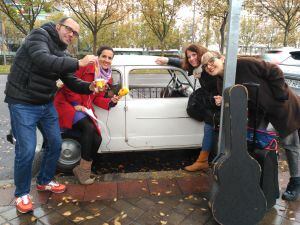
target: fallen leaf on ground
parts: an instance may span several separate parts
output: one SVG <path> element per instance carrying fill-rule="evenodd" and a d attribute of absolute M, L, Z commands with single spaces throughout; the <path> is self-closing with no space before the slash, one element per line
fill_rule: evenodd
<path fill-rule="evenodd" d="M 67 211 L 62 214 L 65 216 L 70 216 L 72 213 L 69 211 Z"/>

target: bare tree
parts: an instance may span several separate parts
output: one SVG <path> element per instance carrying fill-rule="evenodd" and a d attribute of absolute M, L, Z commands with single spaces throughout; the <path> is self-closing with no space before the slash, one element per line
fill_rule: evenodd
<path fill-rule="evenodd" d="M 48 0 L 22 0 L 24 1 L 12 0 L 8 1 L 4 0 L 0 0 L 0 7 L 1 11 L 5 14 L 18 30 L 19 30 L 25 35 L 26 35 L 34 28 L 38 15 L 42 12 L 40 11 L 44 10 L 47 12 L 49 12 L 51 8 L 52 2 Z"/>
<path fill-rule="evenodd" d="M 63 0 L 62 4 L 66 5 L 75 15 L 91 32 L 93 36 L 93 52 L 95 55 L 96 51 L 98 42 L 97 41 L 97 36 L 100 30 L 105 27 L 113 24 L 123 20 L 127 15 L 129 10 L 126 4 L 121 0 Z"/>
<path fill-rule="evenodd" d="M 180 0 L 174 0 L 170 1 L 166 0 L 140 0 L 141 7 L 141 11 L 146 22 L 151 30 L 159 40 L 163 56 L 166 45 L 165 41 L 170 31 L 173 27 L 175 23 L 175 19 L 179 9 L 183 4 L 184 1 Z"/>
<path fill-rule="evenodd" d="M 268 12 L 269 16 L 275 20 L 278 24 L 279 26 L 283 28 L 284 32 L 284 36 L 283 45 L 287 47 L 289 33 L 293 31 L 299 26 L 300 26 L 300 0 L 258 0 L 263 8 Z"/>
<path fill-rule="evenodd" d="M 198 1 L 198 3 L 200 7 L 200 12 L 206 19 L 206 47 L 210 41 L 210 33 L 212 29 L 211 28 L 212 23 L 211 22 L 213 20 L 218 22 L 213 23 L 215 25 L 219 24 L 220 40 L 219 39 L 220 47 L 220 51 L 222 54 L 224 50 L 225 40 L 225 30 L 227 22 L 229 10 L 229 0 L 224 1 L 214 0 L 201 0 L 203 1 Z"/>

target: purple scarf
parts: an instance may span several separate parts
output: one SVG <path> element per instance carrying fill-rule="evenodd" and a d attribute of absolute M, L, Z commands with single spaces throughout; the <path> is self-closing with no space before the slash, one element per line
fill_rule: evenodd
<path fill-rule="evenodd" d="M 113 69 L 109 68 L 106 70 L 102 68 L 102 65 L 101 67 L 98 61 L 97 61 L 95 65 L 95 75 L 94 79 L 96 80 L 97 79 L 103 78 L 102 79 L 106 80 L 106 82 L 110 82 L 109 81 L 111 78 L 112 74 L 112 70 Z"/>

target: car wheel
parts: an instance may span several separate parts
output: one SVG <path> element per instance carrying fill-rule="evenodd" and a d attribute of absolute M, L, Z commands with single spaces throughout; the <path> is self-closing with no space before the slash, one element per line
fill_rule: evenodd
<path fill-rule="evenodd" d="M 57 169 L 62 172 L 71 172 L 74 167 L 78 164 L 81 158 L 81 146 L 79 142 L 77 137 L 72 136 L 62 135 L 62 145 L 60 157 L 57 164 Z"/>

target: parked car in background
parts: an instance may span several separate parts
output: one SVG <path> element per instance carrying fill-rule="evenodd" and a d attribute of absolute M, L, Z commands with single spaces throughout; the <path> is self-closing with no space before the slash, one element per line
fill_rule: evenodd
<path fill-rule="evenodd" d="M 201 147 L 203 135 L 203 124 L 187 116 L 186 109 L 189 95 L 193 92 L 192 82 L 185 71 L 179 68 L 170 66 L 160 66 L 155 63 L 156 56 L 116 55 L 113 60 L 113 85 L 117 92 L 120 88 L 125 87 L 129 89 L 129 94 L 122 98 L 115 107 L 108 111 L 95 106 L 95 112 L 99 120 L 103 141 L 97 153 L 107 153 L 131 151 L 136 151 L 172 149 L 189 149 Z M 62 133 L 63 141 L 61 154 L 58 164 L 58 168 L 63 171 L 72 169 L 80 160 L 80 151 L 81 147 L 78 139 L 78 135 L 71 132 Z M 41 135 L 38 135 L 37 146 L 37 152 L 42 152 L 43 148 L 43 139 Z"/>
<path fill-rule="evenodd" d="M 289 86 L 293 88 L 298 95 L 300 95 L 300 49 L 290 48 L 281 48 L 283 49 L 271 50 L 267 52 L 267 53 L 263 55 L 263 59 L 266 61 L 276 63 L 282 70 L 284 74 L 286 82 Z"/>

